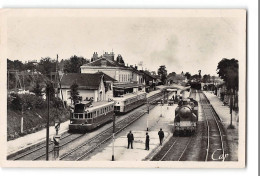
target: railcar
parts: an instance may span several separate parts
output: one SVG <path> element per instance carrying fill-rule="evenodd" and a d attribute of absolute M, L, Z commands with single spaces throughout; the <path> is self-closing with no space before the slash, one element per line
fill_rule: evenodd
<path fill-rule="evenodd" d="M 79 103 L 74 106 L 74 108 L 71 113 L 69 128 L 69 131 L 79 131 L 84 132 L 92 130 L 110 121 L 112 121 L 115 114 L 114 111 L 114 101 L 109 102 L 105 101 L 100 101 L 102 102 L 84 103 Z"/>
<path fill-rule="evenodd" d="M 185 99 L 181 101 L 180 101 L 178 105 L 175 110 L 174 129 L 174 133 L 175 135 L 194 134 L 196 130 L 197 126 L 198 116 L 198 104 L 196 100 L 192 99 Z"/>
<path fill-rule="evenodd" d="M 116 114 L 123 114 L 128 112 L 146 103 L 147 99 L 146 94 L 145 92 L 135 92 L 137 93 L 127 94 L 122 97 L 114 97 L 114 99 L 113 99 L 115 102 L 114 110 Z"/>

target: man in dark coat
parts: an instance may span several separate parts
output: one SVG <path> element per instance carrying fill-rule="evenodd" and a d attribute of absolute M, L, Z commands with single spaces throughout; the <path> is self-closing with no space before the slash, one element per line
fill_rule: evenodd
<path fill-rule="evenodd" d="M 163 140 L 164 136 L 164 131 L 163 133 L 162 128 L 160 128 L 160 131 L 158 133 L 160 141 L 160 145 L 162 145 Z"/>
<path fill-rule="evenodd" d="M 131 143 L 131 147 L 133 150 L 133 144 L 134 136 L 131 131 L 130 131 L 127 136 L 128 140 L 128 150 Z"/>
<path fill-rule="evenodd" d="M 149 141 L 150 141 L 148 133 L 146 133 L 146 139 L 145 146 L 145 150 L 149 150 Z"/>

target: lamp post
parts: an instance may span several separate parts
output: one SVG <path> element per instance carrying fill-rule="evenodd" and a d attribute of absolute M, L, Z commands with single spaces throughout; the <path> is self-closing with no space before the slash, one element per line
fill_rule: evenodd
<path fill-rule="evenodd" d="M 147 100 L 147 113 L 149 114 L 149 110 L 150 104 Z M 148 117 L 149 115 L 147 115 L 147 132 L 148 130 Z"/>
<path fill-rule="evenodd" d="M 112 141 L 112 161 L 114 161 L 114 148 L 115 134 L 115 115 L 113 115 L 113 128 Z"/>
<path fill-rule="evenodd" d="M 162 109 L 163 103 L 163 99 L 161 99 L 161 112 L 160 117 L 162 117 Z"/>

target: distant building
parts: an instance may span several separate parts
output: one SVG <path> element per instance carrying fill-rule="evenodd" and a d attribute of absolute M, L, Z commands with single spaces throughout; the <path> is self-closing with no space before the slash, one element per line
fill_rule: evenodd
<path fill-rule="evenodd" d="M 144 74 L 143 78 L 144 77 L 145 86 L 145 90 L 147 93 L 156 89 L 156 82 L 157 78 L 153 75 L 152 75 L 147 71 L 140 70 L 140 72 Z"/>
<path fill-rule="evenodd" d="M 82 101 L 87 101 L 93 98 L 94 102 L 102 101 L 108 101 L 108 100 L 113 98 L 113 84 L 116 80 L 105 74 L 101 72 L 97 72 L 99 73 L 68 73 L 63 75 L 61 81 L 61 86 L 60 97 L 61 99 L 63 94 L 63 101 L 65 101 L 70 106 L 72 102 L 70 98 L 70 87 L 76 82 L 79 87 L 78 88 L 80 98 L 81 97 Z"/>
<path fill-rule="evenodd" d="M 177 83 L 175 84 L 186 83 L 187 82 L 187 78 L 184 76 L 183 71 L 181 74 L 177 74 L 174 76 L 172 76 L 168 78 L 167 79 L 168 84 L 170 84 Z"/>

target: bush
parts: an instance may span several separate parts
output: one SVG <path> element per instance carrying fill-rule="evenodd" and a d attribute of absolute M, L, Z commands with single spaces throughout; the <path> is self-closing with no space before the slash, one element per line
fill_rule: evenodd
<path fill-rule="evenodd" d="M 9 101 L 10 100 L 11 101 L 10 106 L 10 108 L 17 111 L 21 111 L 22 109 L 22 105 L 23 103 L 21 97 L 17 94 L 11 94 L 10 97 Z"/>

